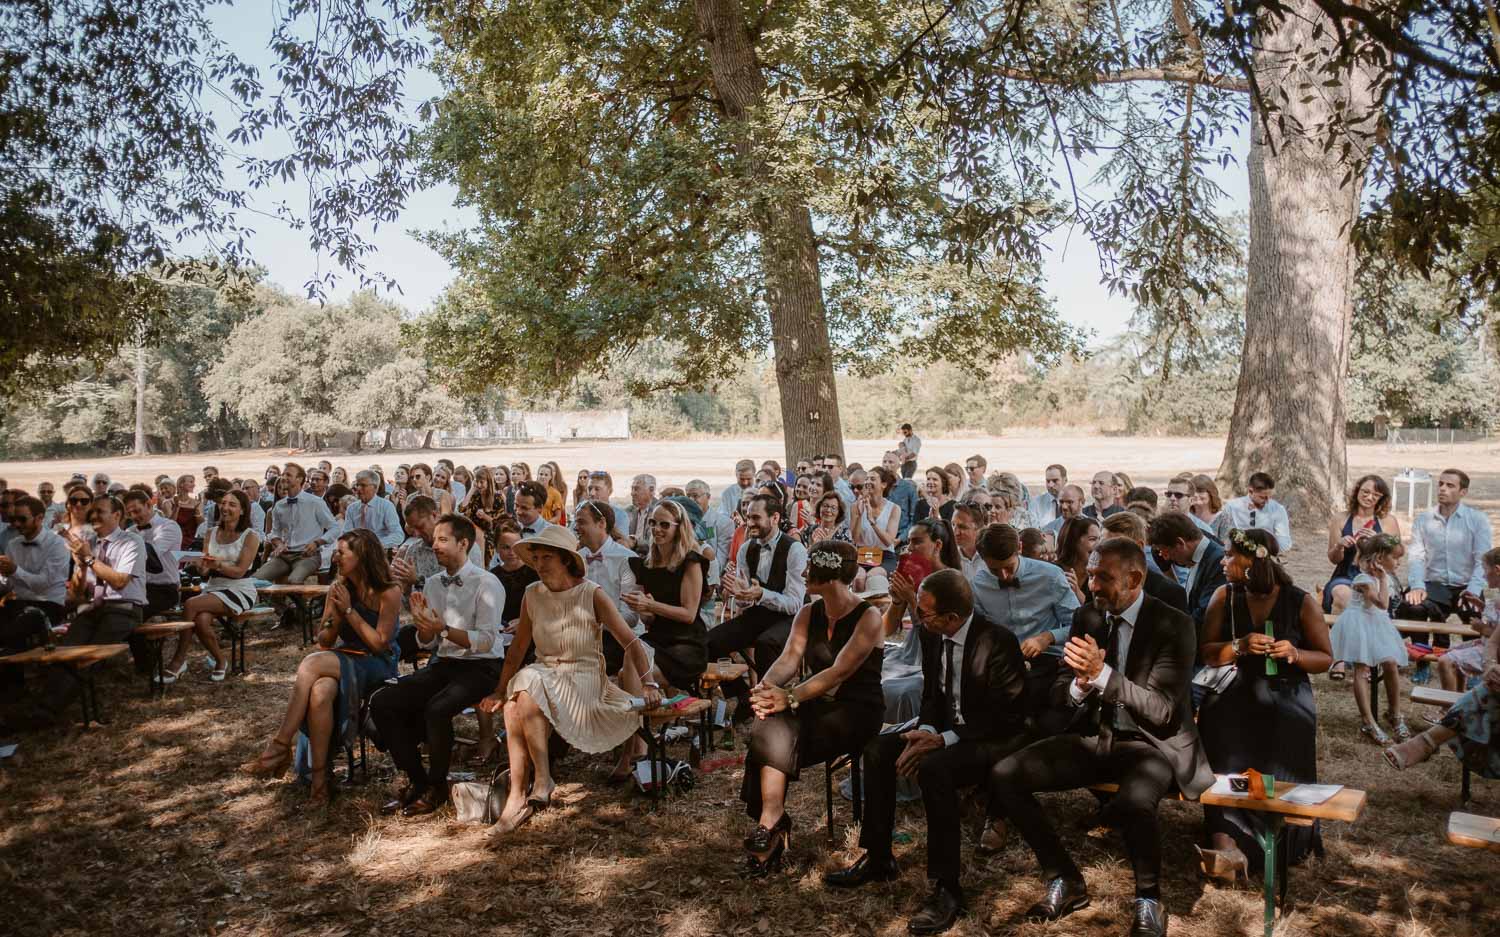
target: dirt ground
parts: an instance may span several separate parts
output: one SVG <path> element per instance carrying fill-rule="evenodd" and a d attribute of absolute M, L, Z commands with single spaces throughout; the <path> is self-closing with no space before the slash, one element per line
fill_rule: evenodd
<path fill-rule="evenodd" d="M 370 783 L 348 788 L 327 810 L 307 811 L 298 787 L 245 779 L 233 767 L 256 754 L 279 718 L 301 650 L 295 633 L 259 629 L 249 639 L 250 675 L 213 685 L 199 665 L 161 701 L 152 701 L 127 665 L 112 666 L 100 680 L 108 726 L 20 736 L 17 756 L 0 762 L 0 905 L 7 908 L 5 932 L 19 935 L 481 933 L 528 935 L 900 935 L 925 892 L 921 809 L 902 808 L 897 829 L 912 839 L 896 849 L 905 873 L 898 882 L 846 895 L 822 888 L 819 875 L 858 856 L 847 803 L 837 802 L 837 846 L 825 843 L 822 768 L 809 769 L 793 788 L 793 861 L 788 872 L 765 884 L 744 883 L 734 874 L 746 821 L 737 799 L 738 769 L 732 765 L 703 773 L 696 788 L 651 812 L 644 797 L 605 785 L 600 773 L 608 759 L 573 755 L 559 767 L 561 804 L 536 818 L 500 855 L 481 850 L 482 829 L 441 818 L 410 822 L 378 815 L 390 788 L 388 763 L 377 754 Z M 1497 857 L 1445 843 L 1446 814 L 1458 807 L 1459 768 L 1449 755 L 1401 776 L 1384 765 L 1377 749 L 1358 740 L 1356 711 L 1347 686 L 1317 678 L 1320 780 L 1365 788 L 1370 800 L 1358 823 L 1325 826 L 1326 855 L 1293 871 L 1294 913 L 1278 925 L 1279 935 L 1467 937 L 1500 933 Z M 1086 793 L 1043 795 L 1086 873 L 1093 907 L 1051 926 L 1021 924 L 1019 915 L 1041 894 L 1033 856 L 1019 841 L 991 860 L 964 853 L 972 910 L 953 934 L 1118 935 L 1127 929 L 1132 880 L 1119 837 L 1077 830 L 1093 802 Z M 1037 436 L 929 441 L 931 460 L 958 461 L 975 452 L 1037 484 L 1044 464 L 1060 460 L 1083 479 L 1098 467 L 1122 470 L 1157 488 L 1175 471 L 1215 469 L 1220 440 Z M 620 477 L 652 469 L 662 484 L 698 477 L 726 485 L 736 457 L 779 457 L 776 441 L 713 441 L 520 447 L 450 453 L 465 464 L 555 458 L 568 472 L 603 465 Z M 1165 893 L 1173 933 L 1190 937 L 1261 934 L 1260 892 L 1203 885 L 1196 877 L 1193 846 L 1202 814 L 1196 805 L 1164 803 Z M 0 474 L 14 487 L 101 468 L 126 482 L 215 464 L 226 474 L 256 474 L 286 453 L 253 452 L 0 466 Z M 1458 465 L 1474 475 L 1473 502 L 1500 518 L 1500 454 L 1488 445 L 1392 453 L 1383 446 L 1351 446 L 1351 473 Z M 1289 566 L 1301 584 L 1315 587 L 1326 574 L 1321 524 L 1299 523 Z M 1470 812 L 1500 816 L 1500 788 L 1476 779 Z M 389 453 L 376 457 L 328 456 L 345 467 L 433 458 L 437 453 Z M 888 442 L 855 442 L 849 458 L 872 463 Z"/>

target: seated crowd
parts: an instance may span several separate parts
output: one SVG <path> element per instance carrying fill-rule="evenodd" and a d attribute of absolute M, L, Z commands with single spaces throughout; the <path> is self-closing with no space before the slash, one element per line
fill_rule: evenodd
<path fill-rule="evenodd" d="M 330 464 L 270 466 L 262 481 L 186 475 L 125 488 L 101 473 L 29 492 L 0 488 L 0 644 L 14 651 L 67 622 L 61 644 L 125 642 L 146 618 L 168 614 L 191 621 L 160 679 L 182 680 L 192 640 L 207 650 L 210 680 L 222 682 L 228 669 L 215 622 L 255 606 L 258 582 L 331 581 L 313 651 L 301 661 L 283 720 L 246 773 L 278 777 L 295 764 L 317 802 L 328 800 L 331 754 L 361 731 L 362 706 L 404 780 L 385 812 L 415 818 L 447 804 L 454 717 L 474 706 L 480 715 L 482 761 L 497 749 L 495 719 L 503 720 L 510 782 L 490 841 L 501 842 L 552 800 L 552 745 L 619 754 L 611 778 L 623 781 L 642 752 L 640 714 L 676 691 L 698 692 L 709 661 L 741 655 L 751 674 L 721 686 L 748 744 L 740 796 L 749 819 L 744 874 L 765 877 L 780 868 L 794 827 L 786 793 L 803 768 L 844 755 L 864 758 L 862 856 L 824 880 L 848 889 L 900 875 L 891 840 L 897 798 L 914 780 L 926 812 L 929 895 L 908 924 L 914 935 L 946 931 L 965 910 L 958 791 L 977 786 L 986 815 L 976 849 L 993 854 L 1015 830 L 1035 853 L 1046 888 L 1026 917 L 1053 921 L 1089 904 L 1085 877 L 1036 794 L 1113 783 L 1096 820 L 1121 830 L 1136 884 L 1130 934 L 1164 935 L 1158 802 L 1170 795 L 1195 800 L 1222 774 L 1255 769 L 1287 782 L 1317 782 L 1317 715 L 1310 675 L 1352 668 L 1363 733 L 1400 770 L 1449 747 L 1488 776 L 1500 778 L 1500 747 L 1492 745 L 1500 687 L 1500 550 L 1491 549 L 1490 519 L 1464 502 L 1470 479 L 1457 469 L 1438 476 L 1436 509 L 1420 514 L 1404 544 L 1386 480 L 1371 474 L 1356 481 L 1344 516 L 1328 523 L 1329 578 L 1320 595 L 1299 588 L 1279 559 L 1293 545 L 1289 519 L 1265 473 L 1251 475 L 1247 495 L 1223 503 L 1211 478 L 1183 472 L 1158 493 L 1119 472 L 1096 472 L 1085 491 L 1054 463 L 1036 492 L 979 456 L 917 472 L 920 441 L 906 425 L 896 447 L 869 469 L 835 454 L 812 456 L 786 471 L 775 461 L 736 463 L 734 483 L 716 495 L 703 480 L 661 489 L 651 474 L 631 478 L 628 505 L 616 505 L 609 471 L 581 471 L 571 492 L 557 463 L 468 468 L 445 461 L 347 472 Z M 1445 687 L 1468 691 L 1435 727 L 1413 735 L 1401 713 L 1398 671 L 1408 654 L 1393 619 L 1441 622 L 1454 613 L 1482 634 L 1448 651 L 1438 668 Z M 1231 880 L 1263 867 L 1259 813 L 1205 807 L 1199 849 L 1203 875 Z M 59 719 L 78 685 L 60 668 L 31 694 L 6 667 L 7 727 L 36 727 Z M 1289 861 L 1322 849 L 1318 824 L 1290 831 Z M 1371 671 L 1386 684 L 1389 734 L 1371 716 Z M 202 589 L 180 604 L 179 553 Z M 426 652 L 428 665 L 401 676 L 397 662 Z"/>

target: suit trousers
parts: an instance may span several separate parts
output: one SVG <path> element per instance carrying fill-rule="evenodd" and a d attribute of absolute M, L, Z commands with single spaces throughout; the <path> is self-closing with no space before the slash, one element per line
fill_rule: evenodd
<path fill-rule="evenodd" d="M 452 659 L 434 658 L 428 665 L 376 690 L 370 700 L 370 713 L 380 736 L 397 767 L 409 776 L 414 787 L 419 789 L 446 784 L 453 743 L 453 718 L 494 691 L 500 677 L 503 661 L 496 659 Z M 424 768 L 418 747 L 424 740 L 427 744 L 429 766 Z"/>
<path fill-rule="evenodd" d="M 1155 894 L 1160 876 L 1161 848 L 1157 815 L 1158 803 L 1176 784 L 1172 764 L 1149 741 L 1118 741 L 1111 744 L 1099 738 L 1065 735 L 1039 741 L 996 763 L 990 775 L 990 817 L 1004 817 L 1018 829 L 1035 852 L 1044 881 L 1059 877 L 1082 881 L 1082 874 L 1058 837 L 1053 824 L 1034 796 L 1035 792 L 1072 790 L 1098 783 L 1117 782 L 1120 788 L 1103 810 L 1107 822 L 1121 830 L 1135 875 L 1137 894 Z"/>
<path fill-rule="evenodd" d="M 985 784 L 997 762 L 1021 745 L 1024 735 L 1006 740 L 959 741 L 955 744 L 930 752 L 919 762 L 917 776 L 925 807 L 927 827 L 927 876 L 958 892 L 960 873 L 961 817 L 958 793 L 964 787 Z M 897 785 L 896 760 L 907 745 L 898 733 L 878 735 L 865 749 L 864 811 L 859 844 L 875 859 L 888 859 L 891 855 Z"/>
<path fill-rule="evenodd" d="M 307 578 L 317 573 L 321 567 L 321 555 L 316 553 L 311 556 L 294 555 L 289 552 L 276 557 L 270 558 L 253 573 L 253 577 L 270 581 L 274 583 L 287 582 L 294 584 L 300 584 Z"/>
<path fill-rule="evenodd" d="M 793 618 L 788 616 L 770 615 L 752 609 L 750 614 L 742 614 L 728 620 L 708 631 L 706 642 L 707 659 L 711 662 L 736 652 L 744 652 L 758 674 L 764 675 L 779 657 L 790 634 Z M 722 691 L 726 697 L 734 696 L 744 702 L 749 690 L 749 683 L 743 678 L 723 684 Z"/>

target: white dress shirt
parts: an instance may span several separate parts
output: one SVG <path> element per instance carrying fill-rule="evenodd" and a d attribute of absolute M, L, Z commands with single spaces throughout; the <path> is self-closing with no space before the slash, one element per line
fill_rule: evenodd
<path fill-rule="evenodd" d="M 977 549 L 972 557 L 965 556 L 960 547 L 959 554 L 961 565 L 961 570 L 965 578 L 972 581 L 976 573 L 983 569 L 988 569 Z"/>
<path fill-rule="evenodd" d="M 1476 596 L 1483 596 L 1486 584 L 1482 556 L 1492 547 L 1492 534 L 1489 518 L 1482 512 L 1460 503 L 1446 520 L 1436 508 L 1418 515 L 1412 531 L 1409 553 L 1409 589 L 1426 589 L 1427 583 L 1432 582 L 1458 587 Z"/>
<path fill-rule="evenodd" d="M 5 552 L 16 564 L 17 570 L 9 576 L 0 576 L 0 584 L 6 585 L 16 600 L 64 604 L 66 597 L 66 585 L 71 557 L 66 541 L 51 530 L 44 527 L 35 539 L 27 539 L 18 532 L 11 538 Z"/>
<path fill-rule="evenodd" d="M 523 526 L 521 532 L 523 537 L 538 534 L 547 528 L 554 525 L 539 514 L 535 521 L 528 525 Z"/>
<path fill-rule="evenodd" d="M 1144 602 L 1145 593 L 1143 589 L 1130 606 L 1119 616 L 1122 620 L 1118 626 L 1117 652 L 1116 657 L 1121 664 L 1128 659 L 1128 653 L 1134 627 Z M 1112 674 L 1112 669 L 1107 659 L 1101 670 L 1091 682 L 1087 690 L 1082 688 L 1077 677 L 1070 685 L 1070 695 L 1074 703 L 1080 703 L 1090 694 L 1106 686 Z"/>
<path fill-rule="evenodd" d="M 1037 525 L 1046 525 L 1059 516 L 1058 498 L 1050 492 L 1044 491 L 1029 498 L 1029 512 Z"/>
<path fill-rule="evenodd" d="M 585 562 L 585 578 L 598 584 L 609 596 L 627 624 L 638 634 L 644 633 L 644 626 L 640 623 L 638 614 L 621 600 L 621 596 L 635 589 L 637 581 L 629 562 L 636 554 L 612 538 L 606 538 L 598 553 L 580 544 L 579 551 Z"/>
<path fill-rule="evenodd" d="M 467 631 L 470 646 L 465 648 L 439 635 L 428 641 L 417 642 L 424 648 L 437 648 L 435 656 L 450 659 L 501 659 L 504 655 L 504 645 L 499 636 L 503 628 L 502 615 L 505 604 L 505 590 L 499 579 L 470 560 L 451 579 L 444 571 L 427 578 L 422 594 L 429 606 L 450 630 Z"/>
<path fill-rule="evenodd" d="M 342 534 L 358 529 L 366 529 L 371 531 L 385 548 L 394 549 L 404 541 L 405 535 L 395 504 L 384 498 L 374 496 L 368 504 L 357 499 L 346 508 Z"/>
<path fill-rule="evenodd" d="M 1257 508 L 1252 505 L 1248 495 L 1228 501 L 1223 508 L 1229 515 L 1233 526 L 1242 529 L 1261 529 L 1271 532 L 1283 554 L 1293 546 L 1288 514 L 1282 504 L 1270 498 L 1263 507 Z"/>
<path fill-rule="evenodd" d="M 336 539 L 339 525 L 322 498 L 305 491 L 299 495 L 279 500 L 273 508 L 270 539 L 281 539 L 293 554 L 301 553 L 304 548 L 315 540 L 321 540 L 325 545 Z"/>
<path fill-rule="evenodd" d="M 960 629 L 950 638 L 943 638 L 942 642 L 953 642 L 952 706 L 956 725 L 963 725 L 965 721 L 962 712 L 962 690 L 963 664 L 967 635 L 973 619 L 972 613 Z M 939 687 L 945 687 L 947 679 L 947 647 L 945 643 L 940 646 L 939 659 Z M 940 733 L 945 747 L 955 745 L 959 740 L 958 734 L 951 729 Z M 936 734 L 935 726 L 923 725 L 919 729 Z"/>
<path fill-rule="evenodd" d="M 143 542 L 139 535 L 124 528 L 118 528 L 108 536 L 93 545 L 93 554 L 106 566 L 117 571 L 127 573 L 131 576 L 122 590 L 97 579 L 92 567 L 86 571 L 86 592 L 95 604 L 102 602 L 126 602 L 141 606 L 148 604 L 145 590 L 146 556 Z"/>
<path fill-rule="evenodd" d="M 789 616 L 795 616 L 803 605 L 806 589 L 804 574 L 808 563 L 808 550 L 800 543 L 793 541 L 788 551 L 785 583 L 781 593 L 762 586 L 763 593 L 757 604 Z M 737 567 L 745 578 L 764 584 L 769 577 L 778 542 L 783 535 L 778 531 L 769 540 L 762 543 L 757 570 L 751 570 L 746 566 L 749 547 L 753 541 L 748 539 L 742 544 L 737 555 Z"/>
<path fill-rule="evenodd" d="M 180 526 L 175 522 L 159 515 L 153 515 L 149 528 L 144 529 L 137 527 L 134 531 L 150 544 L 161 562 L 162 570 L 157 573 L 146 572 L 146 584 L 178 586 L 181 582 L 178 554 L 182 547 L 182 532 Z"/>

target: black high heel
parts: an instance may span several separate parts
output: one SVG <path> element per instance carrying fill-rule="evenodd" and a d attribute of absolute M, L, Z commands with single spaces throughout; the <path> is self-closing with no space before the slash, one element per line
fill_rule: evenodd
<path fill-rule="evenodd" d="M 770 830 L 759 824 L 747 839 L 747 850 L 743 875 L 747 878 L 762 878 L 782 869 L 784 856 L 790 845 L 790 833 L 793 824 L 789 815 L 785 813 Z"/>

